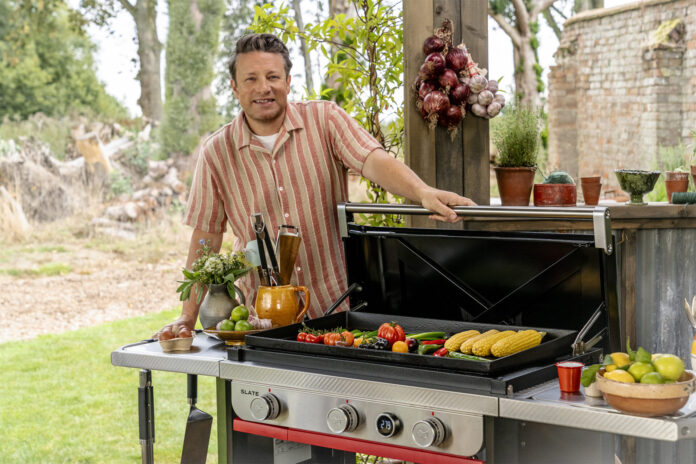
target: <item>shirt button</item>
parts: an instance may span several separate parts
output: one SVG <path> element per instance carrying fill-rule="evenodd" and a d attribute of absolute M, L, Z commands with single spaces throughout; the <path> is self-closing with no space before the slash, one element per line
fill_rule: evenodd
<path fill-rule="evenodd" d="M 299 272 L 301 271 L 301 267 L 299 266 L 295 269 Z"/>
<path fill-rule="evenodd" d="M 289 216 L 289 213 L 285 213 L 284 216 L 286 218 L 290 217 Z"/>
<path fill-rule="evenodd" d="M 274 160 L 273 158 L 272 163 L 275 164 L 276 162 L 275 158 Z"/>
<path fill-rule="evenodd" d="M 280 190 L 282 192 L 284 189 L 281 185 L 279 188 L 279 192 Z"/>

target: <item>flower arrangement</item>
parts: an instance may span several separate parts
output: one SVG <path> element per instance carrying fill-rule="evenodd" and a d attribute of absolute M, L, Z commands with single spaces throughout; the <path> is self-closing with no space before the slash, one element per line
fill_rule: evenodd
<path fill-rule="evenodd" d="M 206 240 L 201 239 L 200 243 L 202 247 L 197 251 L 200 255 L 194 262 L 191 269 L 182 269 L 184 278 L 177 290 L 180 294 L 180 300 L 184 301 L 189 298 L 192 287 L 196 284 L 206 287 L 215 284 L 226 284 L 228 293 L 231 298 L 235 298 L 235 291 L 234 282 L 239 278 L 247 274 L 252 268 L 241 251 L 236 252 L 218 253 L 213 252 Z M 197 304 L 202 300 L 203 291 L 198 291 L 197 296 Z"/>

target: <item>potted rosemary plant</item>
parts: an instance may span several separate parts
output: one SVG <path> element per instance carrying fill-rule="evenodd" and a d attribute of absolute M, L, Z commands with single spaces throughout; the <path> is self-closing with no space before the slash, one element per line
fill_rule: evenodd
<path fill-rule="evenodd" d="M 537 167 L 537 156 L 540 143 L 539 130 L 539 112 L 531 108 L 520 105 L 516 103 L 505 110 L 502 117 L 494 124 L 492 131 L 492 139 L 499 153 L 495 172 L 501 199 L 502 206 L 528 206 Z"/>

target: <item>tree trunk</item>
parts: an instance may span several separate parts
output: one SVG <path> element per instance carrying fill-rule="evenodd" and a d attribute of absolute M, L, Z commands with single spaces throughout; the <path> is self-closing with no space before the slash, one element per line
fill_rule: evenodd
<path fill-rule="evenodd" d="M 520 103 L 524 105 L 529 105 L 535 108 L 540 107 L 540 95 L 537 87 L 538 83 L 534 65 L 536 62 L 534 51 L 530 44 L 528 32 L 517 30 L 521 38 L 520 45 L 513 43 L 514 74 L 516 94 L 520 99 Z"/>
<path fill-rule="evenodd" d="M 157 14 L 156 9 L 157 0 L 139 0 L 133 5 L 126 0 L 121 0 L 122 5 L 132 16 L 136 25 L 140 66 L 138 77 L 141 88 L 141 94 L 138 101 L 144 117 L 157 123 L 162 120 L 163 112 L 160 65 L 162 45 L 157 36 L 156 19 Z"/>
<path fill-rule="evenodd" d="M 301 8 L 301 0 L 293 0 L 292 4 L 295 15 L 295 20 L 300 33 L 300 47 L 304 59 L 305 79 L 307 94 L 309 95 L 313 94 L 314 88 L 312 75 L 311 60 L 309 52 L 307 48 L 306 40 L 304 38 L 301 34 L 304 33 L 304 26 Z"/>
<path fill-rule="evenodd" d="M 575 0 L 574 5 L 574 10 L 576 13 L 592 9 L 600 8 L 604 8 L 604 0 Z"/>

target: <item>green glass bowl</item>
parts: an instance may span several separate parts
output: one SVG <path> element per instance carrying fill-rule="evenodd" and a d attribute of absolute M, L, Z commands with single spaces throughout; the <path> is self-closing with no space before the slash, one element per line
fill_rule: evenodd
<path fill-rule="evenodd" d="M 630 195 L 630 201 L 626 204 L 633 205 L 643 205 L 647 204 L 643 200 L 643 195 L 652 191 L 661 173 L 660 171 L 647 171 L 639 170 L 617 169 L 615 173 L 621 189 Z"/>

